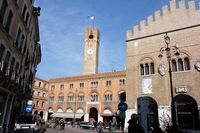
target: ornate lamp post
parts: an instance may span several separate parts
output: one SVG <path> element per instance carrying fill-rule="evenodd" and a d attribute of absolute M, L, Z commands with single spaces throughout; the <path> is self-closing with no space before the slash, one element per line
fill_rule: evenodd
<path fill-rule="evenodd" d="M 179 45 L 177 44 L 174 46 L 169 46 L 170 42 L 170 38 L 167 34 L 167 32 L 164 37 L 164 38 L 166 45 L 166 46 L 161 48 L 160 51 L 160 53 L 158 57 L 161 58 L 163 57 L 164 53 L 166 54 L 168 63 L 169 71 L 170 84 L 171 100 L 171 109 L 172 125 L 175 130 L 176 130 L 177 126 L 176 114 L 175 105 L 173 90 L 172 74 L 171 61 L 171 57 L 175 55 L 176 56 L 180 55 L 179 54 Z"/>
<path fill-rule="evenodd" d="M 75 124 L 76 118 L 75 120 L 76 107 L 76 97 L 77 89 L 75 89 L 75 98 L 74 107 L 74 111 L 73 122 L 73 126 L 75 129 Z"/>

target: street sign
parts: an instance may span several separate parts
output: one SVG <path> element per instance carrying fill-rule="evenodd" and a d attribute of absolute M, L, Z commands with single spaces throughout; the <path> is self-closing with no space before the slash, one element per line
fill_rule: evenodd
<path fill-rule="evenodd" d="M 26 112 L 30 113 L 32 110 L 32 106 L 30 105 L 29 104 L 26 108 Z"/>
<path fill-rule="evenodd" d="M 125 103 L 119 103 L 118 105 L 118 109 L 122 112 L 126 111 L 128 107 L 129 106 Z"/>

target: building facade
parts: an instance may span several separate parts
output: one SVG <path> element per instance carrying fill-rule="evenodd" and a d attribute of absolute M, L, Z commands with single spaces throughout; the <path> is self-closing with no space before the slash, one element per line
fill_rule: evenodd
<path fill-rule="evenodd" d="M 98 28 L 88 28 L 85 33 L 84 66 L 84 71 L 82 76 L 78 76 L 61 78 L 51 79 L 49 80 L 48 95 L 48 118 L 53 117 L 76 118 L 80 120 L 89 121 L 97 121 L 95 122 L 103 121 L 107 121 L 112 120 L 112 116 L 117 112 L 118 108 L 118 104 L 122 98 L 121 97 L 125 96 L 125 71 L 114 72 L 104 73 L 98 73 L 98 59 L 100 40 L 100 32 Z"/>
<path fill-rule="evenodd" d="M 40 62 L 41 58 L 41 51 L 39 41 L 39 34 L 38 17 L 40 13 L 40 9 L 33 6 L 35 0 L 1 0 L 0 3 L 0 105 L 1 103 L 0 110 L 0 133 L 8 131 L 8 129 L 14 122 L 16 117 L 21 114 L 25 112 L 25 108 L 28 100 L 31 100 L 32 96 L 32 85 L 36 70 L 37 66 Z"/>
<path fill-rule="evenodd" d="M 183 129 L 198 129 L 199 127 L 200 89 L 200 78 L 199 67 L 200 55 L 199 51 L 200 47 L 200 10 L 195 6 L 200 4 L 193 0 L 188 1 L 187 6 L 185 5 L 185 1 L 181 0 L 177 3 L 175 0 L 171 0 L 168 7 L 167 5 L 162 7 L 162 11 L 156 11 L 154 15 L 147 18 L 147 22 L 144 20 L 140 22 L 140 26 L 136 25 L 132 30 L 127 30 L 127 51 L 126 90 L 128 107 L 126 121 L 130 120 L 130 116 L 134 111 L 139 114 L 141 122 L 145 128 L 147 133 L 153 125 L 158 121 L 164 126 L 165 122 L 170 123 L 171 119 L 171 113 L 172 93 L 175 106 L 175 116 L 177 125 Z M 170 55 L 165 55 L 167 43 L 169 43 L 170 49 L 171 47 Z M 169 68 L 169 63 L 172 70 L 172 81 L 170 81 Z M 169 38 L 166 43 L 163 36 L 167 34 Z M 164 55 L 161 59 L 157 58 L 160 54 Z M 167 59 L 167 56 L 171 56 L 170 63 Z M 172 85 L 172 88 L 169 86 Z"/>
<path fill-rule="evenodd" d="M 48 82 L 42 79 L 36 77 L 34 81 L 33 91 L 32 102 L 33 108 L 32 113 L 35 114 L 39 114 L 41 118 L 42 119 L 47 120 L 47 104 L 48 88 L 48 84 L 49 86 Z"/>

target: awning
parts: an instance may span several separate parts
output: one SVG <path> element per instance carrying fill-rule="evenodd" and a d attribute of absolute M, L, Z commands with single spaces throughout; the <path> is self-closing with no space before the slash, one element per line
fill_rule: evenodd
<path fill-rule="evenodd" d="M 56 112 L 58 113 L 54 113 L 49 117 L 53 117 L 66 118 L 74 118 L 74 113 L 70 113 Z M 79 119 L 85 114 L 82 113 L 75 113 L 75 118 Z"/>

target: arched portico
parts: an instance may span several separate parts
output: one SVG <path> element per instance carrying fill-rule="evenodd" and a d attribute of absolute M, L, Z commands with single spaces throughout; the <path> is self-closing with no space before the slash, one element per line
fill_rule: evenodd
<path fill-rule="evenodd" d="M 150 131 L 150 127 L 152 127 L 157 123 L 159 122 L 158 117 L 158 107 L 157 102 L 151 97 L 146 96 L 142 97 L 139 97 L 137 100 L 137 110 L 139 118 L 139 123 L 144 127 L 145 131 L 146 132 Z"/>
<path fill-rule="evenodd" d="M 176 113 L 177 119 L 177 125 L 183 129 L 197 129 L 199 125 L 199 117 L 198 108 L 196 100 L 192 97 L 188 95 L 182 94 L 178 94 L 180 95 L 175 96 L 175 103 L 177 114 Z"/>

